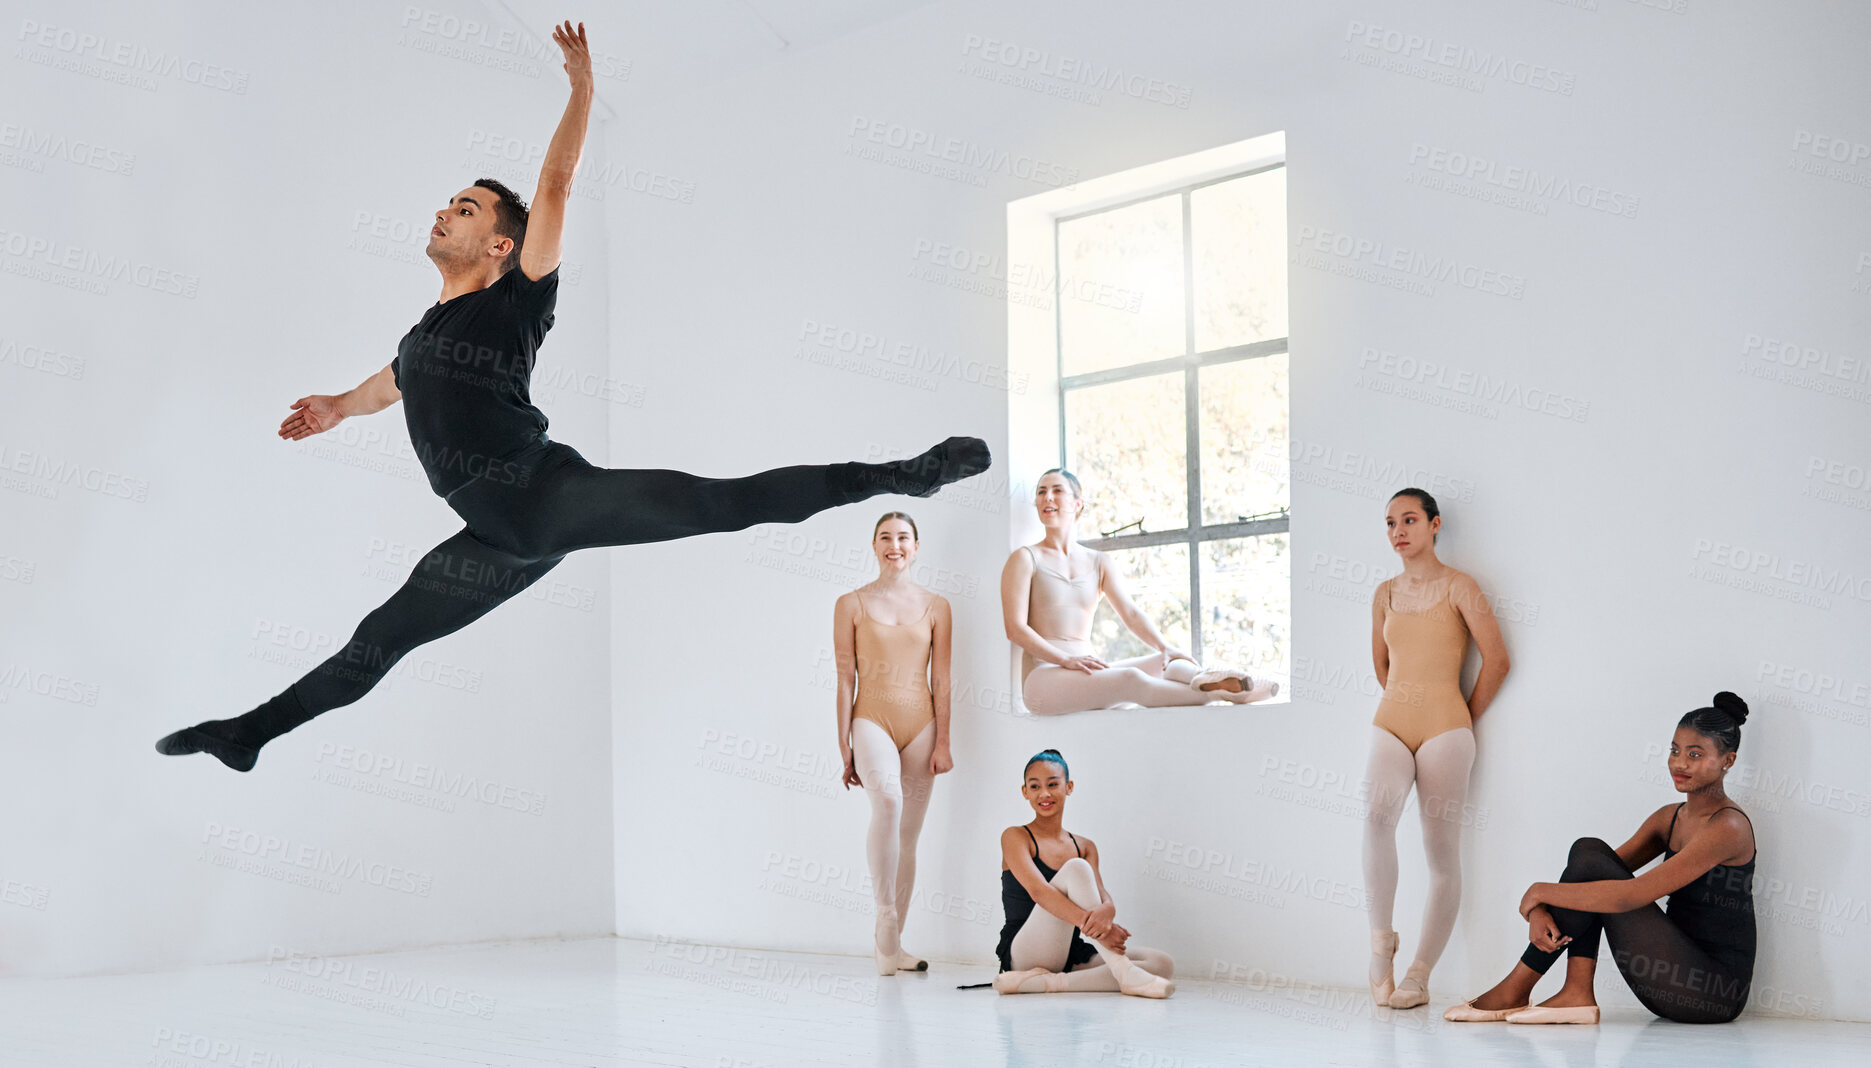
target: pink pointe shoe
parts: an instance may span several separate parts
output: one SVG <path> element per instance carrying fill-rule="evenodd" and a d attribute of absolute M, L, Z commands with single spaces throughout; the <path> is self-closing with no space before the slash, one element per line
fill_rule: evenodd
<path fill-rule="evenodd" d="M 1451 1022 L 1504 1022 L 1509 1015 L 1528 1009 L 1531 1005 L 1522 1005 L 1499 1010 L 1485 1010 L 1474 1007 L 1472 998 L 1469 1002 L 1450 1007 L 1443 1015 L 1444 1020 Z"/>
<path fill-rule="evenodd" d="M 1254 681 L 1248 673 L 1233 669 L 1212 669 L 1202 671 L 1192 678 L 1190 685 L 1192 689 L 1203 692 L 1219 690 L 1235 693 L 1244 693 L 1254 688 Z"/>
<path fill-rule="evenodd" d="M 1138 966 L 1133 963 L 1119 984 L 1120 992 L 1126 995 L 1139 997 L 1160 999 L 1169 997 L 1175 992 L 1175 985 L 1173 980 L 1155 975 Z"/>
<path fill-rule="evenodd" d="M 997 992 L 1004 995 L 1059 992 L 1064 990 L 1064 973 L 1054 973 L 1042 968 L 1033 968 L 1024 970 L 1000 972 L 994 978 L 993 985 Z"/>
<path fill-rule="evenodd" d="M 1559 1007 L 1538 1006 L 1525 1008 L 1507 1015 L 1504 1020 L 1511 1024 L 1582 1024 L 1595 1025 L 1600 1023 L 1600 1008 L 1596 1005 L 1589 1006 Z"/>
<path fill-rule="evenodd" d="M 1373 958 L 1384 958 L 1385 976 L 1380 980 L 1370 980 L 1370 989 L 1376 1007 L 1388 1007 L 1390 997 L 1395 990 L 1394 971 L 1392 964 L 1399 942 L 1398 933 L 1394 931 L 1371 932 L 1371 950 Z"/>

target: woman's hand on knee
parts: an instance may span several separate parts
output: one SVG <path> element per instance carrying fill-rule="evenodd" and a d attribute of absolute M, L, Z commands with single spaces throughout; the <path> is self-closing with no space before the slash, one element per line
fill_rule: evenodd
<path fill-rule="evenodd" d="M 1542 952 L 1554 952 L 1572 941 L 1571 936 L 1561 934 L 1550 911 L 1543 904 L 1534 907 L 1528 915 L 1529 925 L 1529 941 Z"/>
<path fill-rule="evenodd" d="M 1086 655 L 1069 658 L 1059 666 L 1069 669 L 1089 674 L 1099 670 L 1105 670 L 1108 665 L 1098 657 Z"/>

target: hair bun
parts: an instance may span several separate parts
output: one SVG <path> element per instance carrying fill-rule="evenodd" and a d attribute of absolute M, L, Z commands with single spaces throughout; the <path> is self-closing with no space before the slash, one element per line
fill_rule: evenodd
<path fill-rule="evenodd" d="M 1734 720 L 1738 724 L 1746 723 L 1749 713 L 1749 708 L 1745 701 L 1735 693 L 1727 691 L 1722 691 L 1715 694 L 1711 705 Z"/>

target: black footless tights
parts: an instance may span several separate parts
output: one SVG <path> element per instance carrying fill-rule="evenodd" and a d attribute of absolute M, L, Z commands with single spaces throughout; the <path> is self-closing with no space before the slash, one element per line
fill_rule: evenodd
<path fill-rule="evenodd" d="M 1588 959 L 1598 957 L 1601 932 L 1609 940 L 1618 969 L 1645 1008 L 1663 1018 L 1684 1023 L 1716 1023 L 1734 1020 L 1746 1002 L 1752 976 L 1738 975 L 1699 946 L 1655 902 L 1624 913 L 1595 913 L 1550 907 L 1556 926 L 1573 940 L 1563 949 L 1545 953 L 1530 944 L 1520 960 L 1534 971 L 1543 975 L 1563 952 Z M 1560 882 L 1584 882 L 1635 878 L 1611 845 L 1597 838 L 1581 838 L 1574 843 Z"/>
<path fill-rule="evenodd" d="M 676 471 L 596 468 L 569 446 L 549 441 L 489 471 L 447 498 L 467 526 L 426 555 L 400 589 L 365 617 L 347 643 L 281 694 L 241 717 L 198 726 L 223 742 L 193 734 L 163 751 L 211 751 L 237 765 L 251 766 L 251 750 L 322 713 L 358 701 L 410 650 L 461 629 L 530 586 L 568 554 L 579 549 L 672 540 L 705 533 L 741 530 L 760 523 L 796 523 L 828 508 L 889 492 L 925 495 L 939 485 L 988 467 L 987 449 L 974 439 L 952 439 L 917 458 L 890 464 L 853 463 L 786 467 L 739 478 L 707 478 Z"/>

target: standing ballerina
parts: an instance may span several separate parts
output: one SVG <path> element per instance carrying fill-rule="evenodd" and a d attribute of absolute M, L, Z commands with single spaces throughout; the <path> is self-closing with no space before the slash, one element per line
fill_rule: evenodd
<path fill-rule="evenodd" d="M 1472 577 L 1439 561 L 1433 545 L 1442 523 L 1437 503 L 1426 491 L 1407 487 L 1390 498 L 1386 520 L 1391 546 L 1403 563 L 1403 572 L 1378 585 L 1372 603 L 1374 668 L 1383 693 L 1376 713 L 1366 780 L 1370 795 L 1363 850 L 1364 875 L 1370 891 L 1371 944 L 1370 985 L 1375 1004 L 1402 1010 L 1428 1003 L 1427 980 L 1453 930 L 1461 895 L 1459 833 L 1476 746 L 1472 726 L 1496 696 L 1510 665 L 1492 609 Z M 1394 982 L 1393 959 L 1400 941 L 1392 926 L 1398 875 L 1396 825 L 1413 782 L 1417 791 L 1421 825 L 1431 879 L 1416 956 L 1400 985 Z M 1461 669 L 1471 635 L 1483 658 L 1471 697 L 1464 699 L 1460 687 Z"/>
<path fill-rule="evenodd" d="M 834 610 L 834 646 L 838 678 L 837 717 L 845 787 L 860 786 L 870 801 L 871 819 L 866 852 L 876 906 L 875 955 L 880 975 L 892 975 L 899 970 L 927 970 L 927 962 L 902 950 L 901 937 L 913 891 L 917 842 L 932 792 L 934 777 L 954 768 L 949 743 L 952 612 L 946 599 L 916 584 L 907 576 L 919 549 L 919 532 L 907 513 L 886 512 L 874 526 L 872 547 L 880 568 L 878 579 L 838 598 Z"/>
<path fill-rule="evenodd" d="M 1029 760 L 1023 773 L 1022 795 L 1035 814 L 1026 825 L 1005 828 L 999 840 L 1004 861 L 1001 876 L 1005 922 L 996 952 L 1001 970 L 992 984 L 1001 994 L 1113 991 L 1140 997 L 1165 998 L 1174 993 L 1173 960 L 1163 951 L 1129 945 L 1130 933 L 1115 921 L 1116 905 L 1102 884 L 1097 846 L 1089 839 L 1063 829 L 1063 805 L 1074 789 L 1065 760 L 1057 750 L 1046 749 Z"/>
<path fill-rule="evenodd" d="M 1146 615 L 1131 601 L 1108 554 L 1076 544 L 1074 530 L 1085 503 L 1078 478 L 1061 468 L 1044 472 L 1035 489 L 1035 505 L 1045 533 L 1038 543 L 1015 550 L 1004 565 L 1001 589 L 1006 636 L 1022 650 L 1022 696 L 1027 709 L 1037 714 L 1054 714 L 1110 707 L 1127 702 L 1147 707 L 1193 706 L 1219 699 L 1238 704 L 1261 700 L 1278 694 L 1278 683 L 1256 683 L 1247 673 L 1231 669 L 1203 670 L 1190 654 L 1169 645 Z M 1159 653 L 1108 663 L 1094 654 L 1090 640 L 1095 609 L 1103 596 L 1130 631 Z"/>
<path fill-rule="evenodd" d="M 398 591 L 364 619 L 346 645 L 287 689 L 245 715 L 186 727 L 157 741 L 158 751 L 171 756 L 205 751 L 237 771 L 249 771 L 265 743 L 329 710 L 361 699 L 408 651 L 465 627 L 523 590 L 577 549 L 669 540 L 775 522 L 799 522 L 823 510 L 887 492 L 927 497 L 944 484 L 978 473 L 991 463 L 985 442 L 953 437 L 919 456 L 895 463 L 792 466 L 740 478 L 715 479 L 674 471 L 594 468 L 573 448 L 546 437 L 547 417 L 530 401 L 530 378 L 540 343 L 554 322 L 564 219 L 582 149 L 593 93 L 590 53 L 583 26 L 567 23 L 553 30 L 571 86 L 570 100 L 545 154 L 532 209 L 499 182 L 482 178 L 437 211 L 426 252 L 442 274 L 441 298 L 402 339 L 392 363 L 346 394 L 300 398 L 278 433 L 290 441 L 327 431 L 349 416 L 375 413 L 402 399 L 411 442 L 433 490 L 466 522 L 463 529 L 430 552 Z"/>

